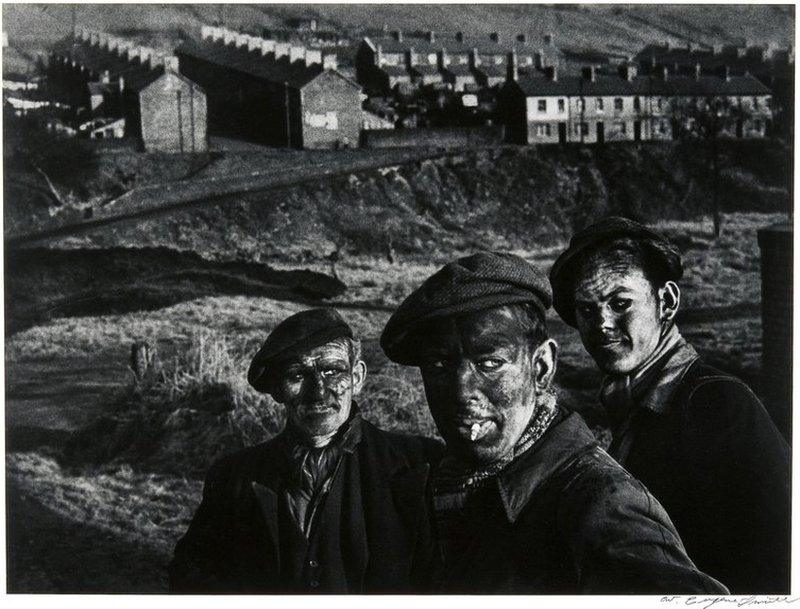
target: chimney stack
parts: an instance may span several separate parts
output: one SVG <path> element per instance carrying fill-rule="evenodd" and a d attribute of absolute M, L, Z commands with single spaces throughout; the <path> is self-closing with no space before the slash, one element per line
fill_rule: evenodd
<path fill-rule="evenodd" d="M 730 72 L 730 68 L 728 65 L 724 65 L 721 70 L 722 74 L 721 73 L 722 77 L 726 82 L 730 80 L 731 76 Z"/>
<path fill-rule="evenodd" d="M 544 68 L 544 73 L 547 78 L 552 81 L 558 81 L 558 74 L 556 66 L 548 66 Z"/>
<path fill-rule="evenodd" d="M 110 83 L 110 74 L 109 70 L 104 70 L 101 74 L 101 83 L 105 85 L 109 85 Z"/>
<path fill-rule="evenodd" d="M 522 33 L 519 33 L 516 38 L 518 42 L 524 45 L 528 44 L 527 43 L 527 38 L 526 34 Z"/>
<path fill-rule="evenodd" d="M 496 43 L 500 43 L 500 36 L 498 32 L 492 32 L 489 37 L 490 37 L 490 40 Z"/>
<path fill-rule="evenodd" d="M 663 81 L 667 81 L 668 79 L 669 72 L 667 66 L 661 66 L 660 71 L 660 75 Z"/>
<path fill-rule="evenodd" d="M 281 42 L 276 42 L 274 47 L 275 59 L 277 60 L 283 57 L 288 57 L 289 55 L 291 45 L 289 43 Z"/>
<path fill-rule="evenodd" d="M 694 69 L 694 76 L 695 80 L 699 80 L 701 76 L 702 72 L 702 67 L 700 63 L 699 62 L 695 64 Z"/>
<path fill-rule="evenodd" d="M 459 31 L 455 33 L 455 40 L 460 43 L 463 43 L 464 39 L 464 37 L 463 32 Z"/>
<path fill-rule="evenodd" d="M 637 75 L 638 71 L 636 65 L 631 63 L 620 64 L 619 72 L 621 77 L 625 80 L 629 82 L 633 80 Z"/>
<path fill-rule="evenodd" d="M 426 39 L 431 43 L 435 42 L 435 32 L 431 30 L 426 33 Z"/>
<path fill-rule="evenodd" d="M 264 56 L 275 53 L 276 41 L 272 40 L 261 39 L 260 49 L 262 57 Z"/>
<path fill-rule="evenodd" d="M 165 72 L 179 73 L 179 57 L 171 55 L 167 55 L 163 57 L 163 63 Z"/>
<path fill-rule="evenodd" d="M 554 42 L 554 38 L 553 34 L 549 33 L 548 33 L 544 35 L 543 40 L 545 45 L 548 46 L 553 46 Z"/>
<path fill-rule="evenodd" d="M 324 70 L 337 70 L 338 67 L 337 56 L 336 54 L 325 54 L 322 59 L 323 67 Z"/>
<path fill-rule="evenodd" d="M 593 66 L 582 67 L 582 78 L 587 81 L 594 82 L 596 77 L 595 70 Z"/>
<path fill-rule="evenodd" d="M 292 64 L 298 61 L 303 61 L 305 56 L 306 50 L 304 46 L 300 46 L 290 45 L 289 50 L 289 60 Z"/>
<path fill-rule="evenodd" d="M 125 83 L 124 78 L 123 76 L 119 76 L 118 81 L 118 89 L 120 94 L 123 94 L 125 89 Z"/>
<path fill-rule="evenodd" d="M 392 32 L 392 37 L 397 41 L 403 42 L 403 35 L 401 30 L 396 30 Z"/>
<path fill-rule="evenodd" d="M 310 67 L 314 65 L 322 65 L 322 54 L 321 50 L 317 49 L 307 49 L 304 56 L 304 60 L 307 67 Z"/>

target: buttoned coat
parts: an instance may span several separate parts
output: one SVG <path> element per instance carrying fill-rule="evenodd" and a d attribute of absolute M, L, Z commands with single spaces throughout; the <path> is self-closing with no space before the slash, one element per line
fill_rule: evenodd
<path fill-rule="evenodd" d="M 430 460 L 435 460 L 441 450 L 434 441 L 385 433 L 363 420 L 360 441 L 353 453 L 344 455 L 338 477 L 324 503 L 335 502 L 336 533 L 327 546 L 320 544 L 320 556 L 312 556 L 300 561 L 285 550 L 298 530 L 290 529 L 280 507 L 289 473 L 283 448 L 277 439 L 236 453 L 215 464 L 208 473 L 201 503 L 185 536 L 178 542 L 169 570 L 171 591 L 189 593 L 299 593 L 303 592 L 358 593 L 427 592 L 436 573 L 439 557 L 432 529 L 432 518 L 426 492 Z M 325 555 L 337 566 L 319 565 Z"/>
<path fill-rule="evenodd" d="M 657 497 L 670 515 L 690 555 L 699 567 L 725 584 L 735 594 L 772 593 L 785 594 L 789 592 L 790 506 L 790 460 L 788 447 L 759 400 L 743 382 L 708 365 L 701 358 L 690 366 L 662 414 L 641 407 L 631 422 L 633 437 L 628 455 L 620 456 L 621 463 Z"/>
<path fill-rule="evenodd" d="M 687 555 L 676 531 L 665 511 L 643 485 L 635 479 L 601 449 L 580 416 L 574 413 L 555 421 L 536 445 L 518 458 L 496 478 L 496 485 L 482 489 L 468 510 L 462 533 L 469 537 L 467 549 L 446 565 L 443 590 L 450 593 L 563 594 L 604 593 L 626 594 L 685 593 L 718 594 L 727 592 L 725 587 L 698 570 Z"/>

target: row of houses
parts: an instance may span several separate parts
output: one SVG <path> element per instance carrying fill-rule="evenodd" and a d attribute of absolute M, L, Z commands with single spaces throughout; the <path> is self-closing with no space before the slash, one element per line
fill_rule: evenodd
<path fill-rule="evenodd" d="M 301 148 L 329 148 L 357 146 L 362 125 L 362 98 L 360 85 L 339 72 L 335 56 L 296 43 L 282 42 L 242 33 L 221 27 L 203 26 L 199 40 L 186 40 L 175 50 L 181 74 L 202 86 L 208 95 L 209 123 L 215 131 L 274 146 L 287 146 Z"/>
<path fill-rule="evenodd" d="M 139 138 L 147 151 L 175 152 L 199 152 L 207 149 L 206 95 L 202 87 L 178 73 L 177 57 L 159 54 L 152 48 L 136 45 L 122 38 L 82 29 L 52 48 L 46 67 L 48 95 L 72 109 L 72 124 L 57 128 L 65 133 L 86 131 L 89 136 L 96 139 L 121 136 Z"/>
<path fill-rule="evenodd" d="M 542 76 L 527 76 L 507 83 L 501 93 L 500 111 L 510 141 L 519 144 L 659 140 L 674 139 L 682 129 L 690 130 L 700 114 L 712 107 L 714 112 L 721 113 L 719 131 L 722 136 L 752 138 L 765 137 L 771 116 L 772 97 L 769 88 L 751 75 L 734 76 L 724 69 L 717 74 L 705 74 L 698 65 L 693 75 L 678 75 L 664 68 L 657 74 L 639 75 L 635 65 L 625 64 L 614 74 L 603 74 L 591 67 L 585 68 L 580 76 L 559 76 L 557 68 L 548 68 Z"/>
<path fill-rule="evenodd" d="M 400 30 L 382 37 L 364 37 L 356 53 L 356 77 L 369 93 L 382 94 L 392 91 L 408 93 L 425 86 L 445 86 L 459 92 L 500 86 L 516 73 L 517 69 L 542 69 L 558 65 L 558 51 L 551 36 L 545 36 L 544 45 L 536 47 L 529 43 L 526 34 L 520 34 L 511 43 L 504 43 L 499 34 L 493 33 L 486 39 L 469 39 L 459 32 L 455 36 L 439 39 L 432 30 L 424 37 L 407 38 Z"/>

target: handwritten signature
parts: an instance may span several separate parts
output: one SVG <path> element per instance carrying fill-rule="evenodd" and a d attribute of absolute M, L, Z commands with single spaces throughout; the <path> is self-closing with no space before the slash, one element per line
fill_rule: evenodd
<path fill-rule="evenodd" d="M 784 604 L 790 604 L 799 601 L 800 597 L 782 596 L 746 596 L 738 597 L 734 596 L 716 597 L 684 596 L 661 596 L 660 603 L 676 603 L 694 607 L 701 609 L 708 609 L 718 604 L 722 606 L 725 604 L 741 607 L 759 605 L 766 605 L 779 603 Z"/>

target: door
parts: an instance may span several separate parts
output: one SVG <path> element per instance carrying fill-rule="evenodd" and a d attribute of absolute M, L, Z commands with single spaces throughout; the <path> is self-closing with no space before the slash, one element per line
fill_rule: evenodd
<path fill-rule="evenodd" d="M 560 144 L 566 143 L 567 139 L 567 127 L 566 123 L 562 122 L 558 124 L 558 140 Z"/>
<path fill-rule="evenodd" d="M 634 140 L 637 141 L 641 141 L 641 121 L 634 121 Z"/>
<path fill-rule="evenodd" d="M 737 119 L 736 124 L 736 137 L 738 138 L 742 138 L 743 136 L 743 120 L 741 119 Z"/>
<path fill-rule="evenodd" d="M 597 137 L 596 139 L 597 143 L 603 144 L 605 140 L 604 126 L 604 122 L 598 122 L 597 125 Z"/>

